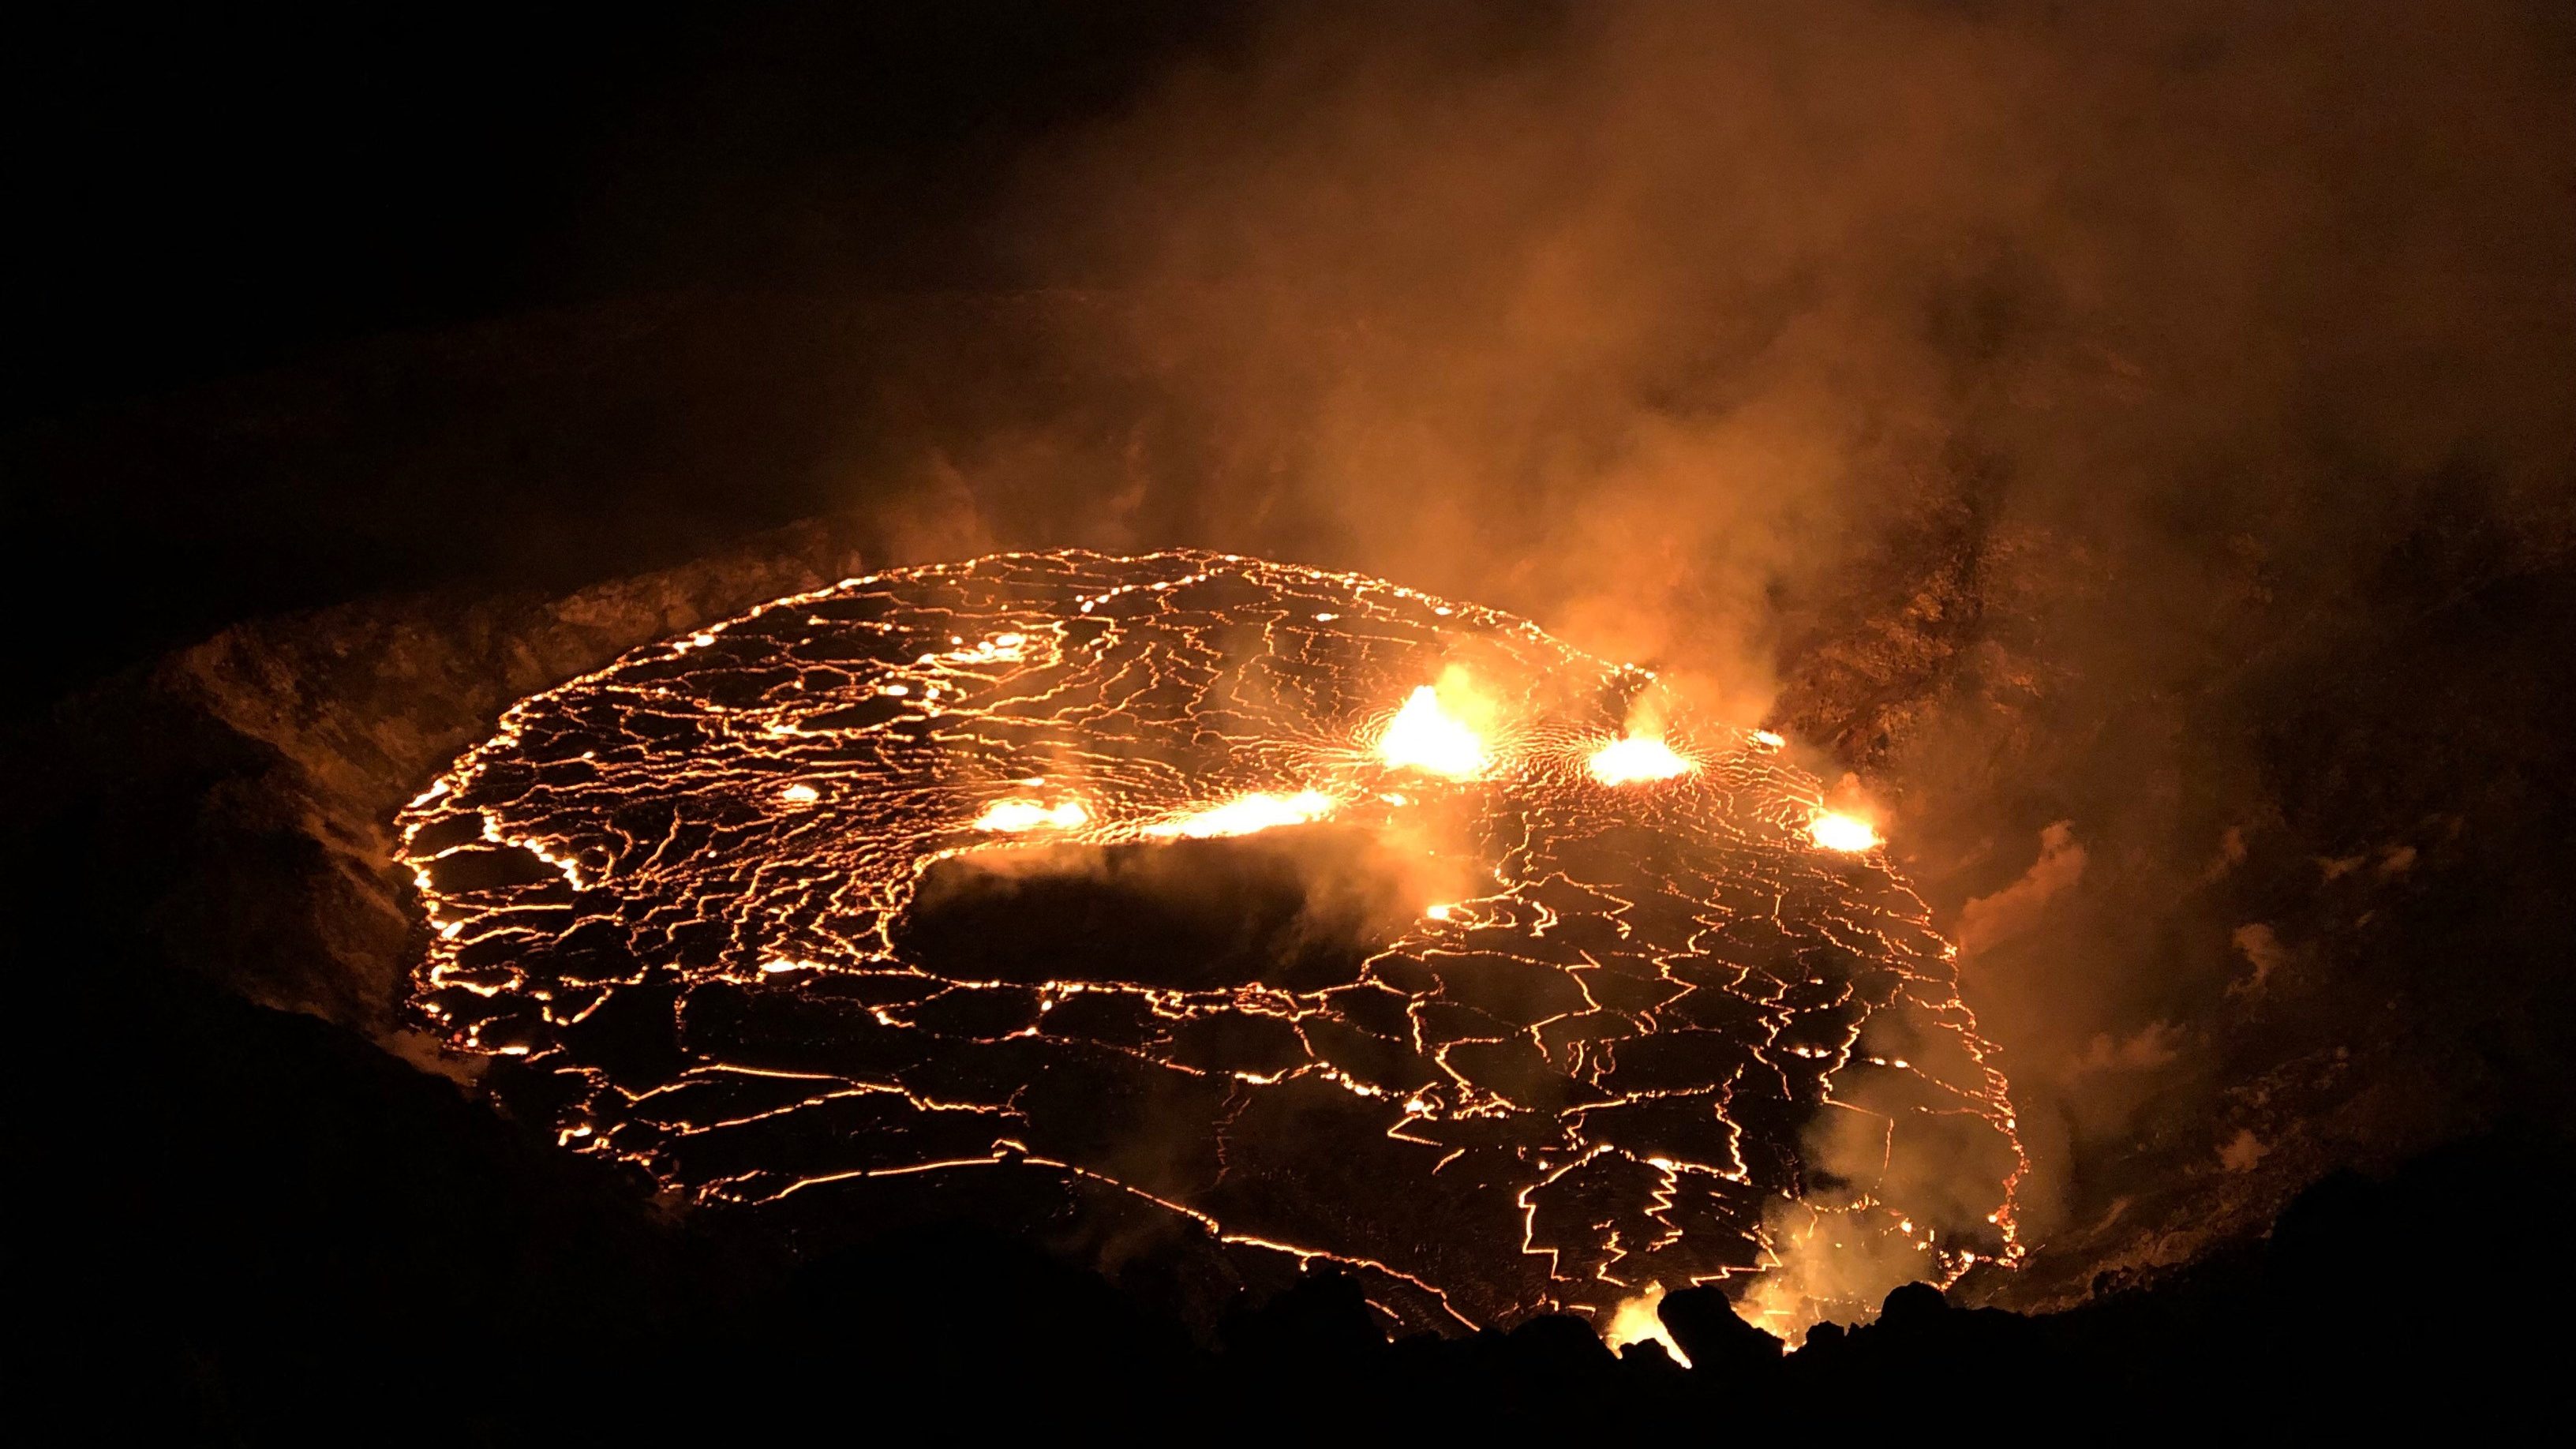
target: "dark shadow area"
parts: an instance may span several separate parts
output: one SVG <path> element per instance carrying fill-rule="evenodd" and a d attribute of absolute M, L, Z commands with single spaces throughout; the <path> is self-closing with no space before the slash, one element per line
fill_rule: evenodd
<path fill-rule="evenodd" d="M 1177 52 L 1243 23 L 1200 0 L 1149 0 L 1108 8 L 1057 0 L 893 0 L 862 6 L 772 0 L 739 8 L 637 7 L 614 16 L 473 3 L 420 12 L 283 4 L 251 14 L 122 16 L 66 10 L 31 19 L 11 49 L 11 103 L 26 120 L 21 204 L 44 222 L 21 230 L 29 284 L 13 297 L 13 343 L 0 419 L 70 415 L 174 385 L 257 368 L 352 337 L 628 296 L 710 287 L 770 289 L 864 276 L 887 288 L 1011 286 L 1019 280 L 976 227 L 1011 157 L 1041 135 L 1109 110 Z"/>
<path fill-rule="evenodd" d="M 46 1326 L 30 1364 L 55 1425 L 89 1439 L 282 1444 L 352 1434 L 390 1442 L 554 1443 L 908 1422 L 963 1436 L 1016 1428 L 1371 1435 L 1393 1425 L 1496 1434 L 1563 1428 L 1809 1433 L 1903 1428 L 1962 1411 L 2099 1417 L 2152 1433 L 2434 1408 L 2464 1423 L 2543 1391 L 2557 1339 L 2546 1318 L 2568 1287 L 2566 1252 L 2496 1221 L 2500 1205 L 2523 1200 L 2540 1216 L 2568 1182 L 2567 1145 L 2529 1128 L 2451 1145 L 2379 1179 L 2342 1175 L 2303 1194 L 2270 1239 L 2054 1317 L 1954 1307 L 1920 1284 L 1895 1293 L 1874 1325 L 1819 1332 L 1794 1354 L 1734 1320 L 1713 1289 L 1668 1295 L 1663 1317 L 1696 1363 L 1685 1371 L 1650 1344 L 1611 1354 L 1579 1320 L 1543 1317 L 1507 1331 L 1389 1341 L 1357 1285 L 1324 1268 L 1279 1293 L 1244 1295 L 1204 1338 L 1105 1280 L 965 1220 L 927 1217 L 886 1238 L 748 1234 L 738 1220 L 658 1209 L 635 1183 L 541 1143 L 472 1101 L 320 1022 L 248 1006 L 186 976 L 122 956 L 90 960 L 66 993 L 47 993 L 50 1030 L 118 1048 L 38 1116 L 37 1264 L 21 1264 L 22 1313 Z"/>
<path fill-rule="evenodd" d="M 1259 984 L 1303 992 L 1354 983 L 1365 960 L 1398 936 L 1422 908 L 1407 899 L 1399 862 L 1366 831 L 1334 826 L 1293 826 L 1242 836 L 1088 848 L 996 848 L 943 859 L 924 873 L 912 910 L 897 929 L 897 944 L 910 960 L 951 979 L 1036 985 L 1048 982 L 1114 982 L 1200 992 Z"/>

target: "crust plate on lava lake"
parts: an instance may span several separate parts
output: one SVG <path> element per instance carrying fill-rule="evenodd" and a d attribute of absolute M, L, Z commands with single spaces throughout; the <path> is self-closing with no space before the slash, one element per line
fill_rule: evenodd
<path fill-rule="evenodd" d="M 1364 577 L 1191 551 L 1122 558 L 1067 551 L 898 570 L 785 599 L 648 649 L 525 701 L 402 813 L 402 857 L 421 886 L 433 942 L 418 975 L 418 1005 L 461 1050 L 516 1056 L 552 1083 L 564 1143 L 628 1160 L 699 1201 L 754 1206 L 901 1177 L 1037 1171 L 1190 1218 L 1243 1251 L 1330 1258 L 1454 1327 L 1561 1306 L 1596 1312 L 1639 1290 L 1760 1270 L 1789 1208 L 1946 1282 L 1976 1258 L 2011 1253 L 2012 1112 L 1924 907 L 1880 856 L 1816 848 L 1817 783 L 1782 760 L 1775 738 L 1674 713 L 1661 736 L 1689 769 L 1613 785 L 1589 768 L 1651 677 L 1582 655 L 1522 620 Z M 1478 756 L 1455 775 L 1389 760 L 1388 732 L 1433 689 L 1470 697 Z"/>

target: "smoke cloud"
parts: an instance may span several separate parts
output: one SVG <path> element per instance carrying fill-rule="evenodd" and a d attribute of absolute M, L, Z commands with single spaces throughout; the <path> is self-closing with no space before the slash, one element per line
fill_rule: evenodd
<path fill-rule="evenodd" d="M 2543 394 L 2567 348 L 2538 315 L 2569 252 L 2563 158 L 2526 143 L 2566 116 L 2550 53 L 2566 36 L 2537 8 L 2122 7 L 1878 4 L 1830 6 L 1409 7 L 1391 18 L 1290 6 L 1250 38 L 1181 69 L 1122 116 L 1040 152 L 1017 224 L 1032 275 L 1114 289 L 1131 364 L 1175 392 L 1211 455 L 1133 463 L 1122 485 L 1065 516 L 1038 498 L 1064 461 L 1020 438 L 961 466 L 990 518 L 1016 516 L 1106 542 L 1227 541 L 1393 573 L 1433 588 L 1516 602 L 1607 653 L 1662 659 L 1758 692 L 1808 616 L 1848 599 L 1850 576 L 1956 508 L 2123 535 L 2202 499 L 2239 518 L 2326 503 L 2300 494 L 2302 467 L 2335 447 L 2424 468 L 2475 438 L 2563 480 L 2567 447 Z"/>
<path fill-rule="evenodd" d="M 2336 829 L 2289 797 L 2251 723 L 2406 620 L 2567 556 L 2576 450 L 2576 21 L 2553 5 L 1923 3 L 1284 7 L 1181 64 L 1113 116 L 1039 146 L 995 229 L 1030 280 L 1096 301 L 1081 368 L 1135 390 L 1131 421 L 1007 429 L 941 455 L 907 525 L 932 540 L 1229 548 L 1369 571 L 1525 612 L 1584 647 L 1653 666 L 1703 709 L 1781 724 L 1828 777 L 1857 768 L 1897 853 L 1959 938 L 1970 999 L 2015 1081 L 2033 1161 L 2024 1222 L 2041 1239 L 2069 1221 L 2147 1220 L 2122 1172 L 2151 1104 L 2178 1160 L 2215 1161 L 2235 1090 L 2267 1068 L 2235 1038 L 2250 998 L 2277 999 L 2281 938 L 2241 934 L 2291 855 L 2429 850 L 2420 840 L 2316 841 Z M 2334 1023 L 2263 1048 L 2273 1059 L 2329 1045 Z M 2349 888 L 2391 890 L 2405 871 L 2353 872 Z"/>

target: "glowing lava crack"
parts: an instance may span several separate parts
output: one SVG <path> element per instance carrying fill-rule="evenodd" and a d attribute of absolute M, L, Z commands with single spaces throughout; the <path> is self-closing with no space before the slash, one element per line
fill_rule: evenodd
<path fill-rule="evenodd" d="M 419 1006 L 463 1050 L 519 1056 L 554 1089 L 565 1143 L 627 1159 L 700 1200 L 751 1205 L 921 1173 L 1046 1172 L 1083 1192 L 1134 1194 L 1239 1248 L 1344 1261 L 1400 1319 L 1505 1322 L 1553 1306 L 1596 1316 L 1647 1289 L 1776 1270 L 1794 1242 L 1830 1241 L 1935 1282 L 2012 1249 L 2010 1199 L 2021 1161 L 2007 1101 L 1922 905 L 1875 853 L 1819 848 L 1817 783 L 1780 760 L 1776 737 L 1668 716 L 1652 740 L 1622 735 L 1645 674 L 1593 661 L 1517 619 L 1362 577 L 1191 552 L 1127 559 L 1063 552 L 894 571 L 766 605 L 528 699 L 403 813 L 402 842 L 433 927 Z"/>

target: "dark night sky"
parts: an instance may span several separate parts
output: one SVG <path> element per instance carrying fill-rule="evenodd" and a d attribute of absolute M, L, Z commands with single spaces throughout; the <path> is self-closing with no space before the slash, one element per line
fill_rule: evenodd
<path fill-rule="evenodd" d="M 1045 136 L 1111 116 L 1180 50 L 1228 46 L 1237 17 L 1189 0 L 1107 6 L 1043 0 L 712 7 L 269 7 L 219 14 L 88 9 L 48 17 L 15 37 L 17 246 L 0 456 L 18 584 L 42 608 L 55 575 L 117 581 L 27 644 L 9 692 L 42 700 L 244 617 L 463 580 L 557 589 L 676 561 L 711 542 L 838 505 L 813 482 L 815 429 L 836 410 L 805 395 L 839 355 L 789 303 L 711 299 L 992 293 L 1031 281 L 1025 256 L 997 243 L 996 208 L 1027 148 Z M 685 344 L 543 340 L 552 318 L 628 336 L 674 306 L 704 323 Z M 600 366 L 618 382 L 535 393 L 520 384 Z M 451 359 L 488 322 L 500 366 Z M 465 536 L 436 537 L 458 507 L 488 515 Z"/>
<path fill-rule="evenodd" d="M 56 414 L 290 358 L 335 339 L 621 294 L 695 287 L 744 288 L 865 277 L 878 286 L 981 286 L 1012 281 L 974 225 L 1013 156 L 1035 136 L 1110 109 L 1176 47 L 1217 39 L 1223 22 L 1201 4 L 970 0 L 966 3 L 709 7 L 254 7 L 253 11 L 154 14 L 88 8 L 19 32 L 15 105 L 21 107 L 10 418 Z"/>

